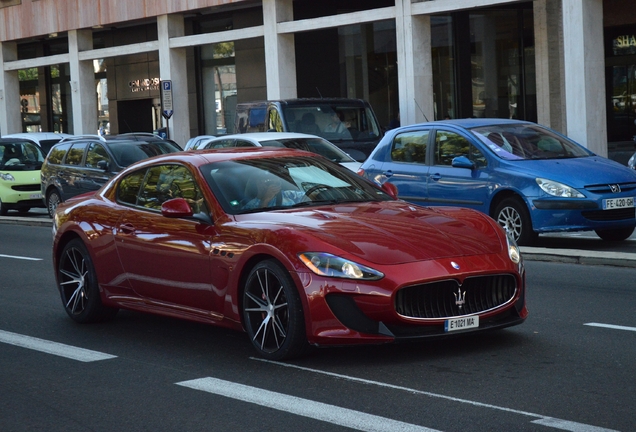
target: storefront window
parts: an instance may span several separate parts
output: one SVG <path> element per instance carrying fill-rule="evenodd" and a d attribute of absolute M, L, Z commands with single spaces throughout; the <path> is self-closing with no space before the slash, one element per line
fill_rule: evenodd
<path fill-rule="evenodd" d="M 455 117 L 455 74 L 453 38 L 453 25 L 451 16 L 431 16 L 432 48 L 433 78 L 434 86 L 433 90 L 435 117 L 436 120 L 451 118 Z"/>

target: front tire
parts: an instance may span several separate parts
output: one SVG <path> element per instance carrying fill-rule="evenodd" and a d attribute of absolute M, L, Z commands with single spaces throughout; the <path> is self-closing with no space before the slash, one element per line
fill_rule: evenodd
<path fill-rule="evenodd" d="M 494 219 L 505 229 L 511 233 L 516 242 L 520 245 L 530 245 L 537 241 L 538 236 L 533 230 L 530 216 L 524 203 L 519 198 L 506 198 L 499 203 L 495 210 Z"/>
<path fill-rule="evenodd" d="M 306 337 L 303 311 L 298 292 L 288 272 L 274 260 L 267 260 L 259 263 L 252 269 L 245 283 L 243 294 L 242 309 L 244 325 L 253 345 L 262 357 L 272 360 L 280 360 L 300 356 L 305 352 L 308 346 Z"/>
<path fill-rule="evenodd" d="M 629 228 L 613 229 L 599 230 L 595 230 L 596 234 L 602 239 L 606 241 L 623 241 L 630 237 L 633 233 L 635 228 L 633 226 Z"/>
<path fill-rule="evenodd" d="M 47 210 L 50 217 L 53 218 L 57 207 L 61 202 L 61 198 L 59 193 L 55 190 L 53 190 L 47 194 L 46 200 Z"/>
<path fill-rule="evenodd" d="M 0 200 L 0 216 L 6 216 L 8 211 L 7 207 L 2 202 L 2 200 Z"/>
<path fill-rule="evenodd" d="M 117 312 L 117 309 L 104 306 L 100 297 L 96 273 L 90 256 L 86 247 L 80 239 L 73 239 L 65 246 L 58 262 L 58 286 L 63 304 L 67 313 L 75 322 L 83 323 L 97 322 L 113 318 Z"/>

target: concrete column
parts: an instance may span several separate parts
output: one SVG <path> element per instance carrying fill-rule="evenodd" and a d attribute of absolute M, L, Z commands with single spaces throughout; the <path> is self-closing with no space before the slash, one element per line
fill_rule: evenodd
<path fill-rule="evenodd" d="M 163 15 L 157 17 L 159 52 L 159 58 L 160 80 L 172 80 L 173 116 L 167 121 L 169 137 L 183 147 L 190 137 L 188 93 L 186 59 L 186 48 L 169 48 L 169 38 L 185 35 L 183 15 Z"/>
<path fill-rule="evenodd" d="M 71 30 L 68 32 L 70 79 L 73 126 L 71 133 L 76 134 L 96 134 L 98 127 L 98 118 L 96 84 L 94 74 L 93 60 L 80 61 L 78 56 L 80 52 L 93 49 L 92 36 L 91 30 Z"/>
<path fill-rule="evenodd" d="M 562 133 L 566 133 L 566 120 L 563 47 L 562 7 L 561 0 L 534 0 L 534 22 L 537 104 L 538 123 L 552 128 Z"/>
<path fill-rule="evenodd" d="M 592 151 L 607 157 L 607 137 L 604 57 L 603 12 L 603 0 L 563 0 L 563 27 L 565 84 L 567 135 Z"/>
<path fill-rule="evenodd" d="M 432 69 L 431 32 L 430 15 L 411 15 L 411 0 L 396 0 L 396 33 L 399 97 L 400 117 L 401 125 L 405 125 L 434 120 L 433 73 Z"/>
<path fill-rule="evenodd" d="M 293 9 L 292 0 L 262 0 L 263 13 L 266 73 L 267 87 L 267 98 L 271 100 L 297 97 L 296 64 L 294 34 L 277 34 L 277 22 L 293 21 Z"/>
<path fill-rule="evenodd" d="M 18 71 L 4 71 L 4 62 L 17 60 L 17 44 L 13 42 L 0 42 L 0 135 L 22 132 L 20 95 Z"/>

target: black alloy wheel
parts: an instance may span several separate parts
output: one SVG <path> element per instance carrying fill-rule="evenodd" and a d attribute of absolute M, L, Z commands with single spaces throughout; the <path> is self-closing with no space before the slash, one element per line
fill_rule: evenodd
<path fill-rule="evenodd" d="M 56 190 L 52 190 L 47 194 L 46 201 L 47 208 L 49 216 L 52 218 L 54 217 L 55 211 L 57 207 L 61 202 L 61 198 L 59 194 Z"/>
<path fill-rule="evenodd" d="M 281 360 L 300 356 L 305 352 L 308 346 L 305 331 L 304 317 L 301 302 L 296 288 L 288 272 L 274 260 L 267 260 L 259 263 L 252 269 L 247 279 L 243 293 L 242 310 L 245 328 L 253 345 L 262 357 L 273 360 Z"/>
<path fill-rule="evenodd" d="M 65 246 L 58 261 L 58 285 L 64 307 L 68 315 L 76 322 L 83 323 L 96 322 L 111 319 L 117 312 L 116 308 L 105 307 L 102 303 L 99 292 L 96 273 L 90 256 L 86 247 L 80 239 L 73 239 Z"/>
<path fill-rule="evenodd" d="M 524 203 L 518 198 L 513 197 L 502 200 L 497 206 L 493 217 L 500 225 L 510 233 L 519 245 L 531 245 L 537 240 L 538 236 L 533 230 L 530 216 Z"/>

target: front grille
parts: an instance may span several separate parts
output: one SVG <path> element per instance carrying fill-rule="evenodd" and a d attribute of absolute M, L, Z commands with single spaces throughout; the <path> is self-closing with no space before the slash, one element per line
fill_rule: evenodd
<path fill-rule="evenodd" d="M 457 280 L 447 280 L 412 286 L 401 289 L 396 293 L 395 306 L 397 313 L 405 317 L 435 319 L 452 317 L 479 313 L 494 309 L 512 300 L 516 292 L 516 278 L 511 275 L 493 275 L 466 278 L 461 286 Z M 463 297 L 465 303 L 461 305 L 457 304 L 458 297 Z"/>
<path fill-rule="evenodd" d="M 39 184 L 30 184 L 28 185 L 16 185 L 11 187 L 13 190 L 21 192 L 27 192 L 38 191 L 38 193 L 41 189 L 41 185 Z"/>
<path fill-rule="evenodd" d="M 583 211 L 582 216 L 589 220 L 596 221 L 612 221 L 619 220 L 634 219 L 636 214 L 635 208 L 624 208 L 620 209 L 605 210 Z"/>
<path fill-rule="evenodd" d="M 636 182 L 631 182 L 629 183 L 623 183 L 611 185 L 609 184 L 605 184 L 589 185 L 585 186 L 585 189 L 596 194 L 609 194 L 616 193 L 616 191 L 612 190 L 612 186 L 618 186 L 622 192 L 632 191 L 636 189 Z"/>

